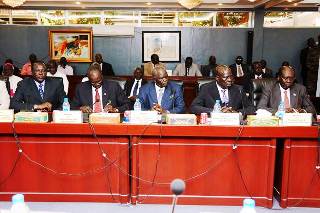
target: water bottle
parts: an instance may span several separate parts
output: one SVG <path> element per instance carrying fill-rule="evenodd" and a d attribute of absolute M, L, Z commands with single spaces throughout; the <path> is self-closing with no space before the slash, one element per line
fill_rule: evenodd
<path fill-rule="evenodd" d="M 141 104 L 139 98 L 136 98 L 136 100 L 134 104 L 134 111 L 141 111 Z"/>
<path fill-rule="evenodd" d="M 279 119 L 279 125 L 282 125 L 283 117 L 285 113 L 285 109 L 284 102 L 282 101 L 280 101 L 280 104 L 279 104 L 277 112 L 275 113 L 275 117 L 276 115 Z"/>
<path fill-rule="evenodd" d="M 220 100 L 216 100 L 213 111 L 213 113 L 221 113 L 221 109 Z"/>
<path fill-rule="evenodd" d="M 243 202 L 243 206 L 240 212 L 241 213 L 256 213 L 255 206 L 255 201 L 252 199 L 244 199 Z"/>
<path fill-rule="evenodd" d="M 62 110 L 65 111 L 70 111 L 70 105 L 68 101 L 68 98 L 64 98 L 64 101 L 62 105 Z"/>
<path fill-rule="evenodd" d="M 25 204 L 24 199 L 24 195 L 22 194 L 17 194 L 13 196 L 12 197 L 12 206 L 10 212 L 13 213 L 29 213 L 30 211 L 27 205 Z"/>

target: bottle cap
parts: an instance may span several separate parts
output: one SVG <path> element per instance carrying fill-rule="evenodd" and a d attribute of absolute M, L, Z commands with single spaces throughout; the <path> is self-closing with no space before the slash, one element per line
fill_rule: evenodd
<path fill-rule="evenodd" d="M 68 98 L 66 96 L 64 99 L 64 102 L 68 102 Z"/>
<path fill-rule="evenodd" d="M 220 103 L 220 100 L 216 100 L 216 103 Z"/>
<path fill-rule="evenodd" d="M 243 202 L 243 207 L 245 207 L 254 208 L 255 206 L 255 201 L 252 199 L 246 198 L 248 199 L 244 199 Z"/>
<path fill-rule="evenodd" d="M 15 204 L 20 203 L 24 203 L 24 195 L 22 194 L 15 194 L 17 195 L 13 195 L 12 198 L 12 203 Z"/>

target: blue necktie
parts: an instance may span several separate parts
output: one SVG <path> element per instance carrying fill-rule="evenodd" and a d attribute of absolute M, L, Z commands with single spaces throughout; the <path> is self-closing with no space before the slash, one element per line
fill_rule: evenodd
<path fill-rule="evenodd" d="M 41 82 L 39 85 L 39 88 L 38 88 L 41 98 L 43 99 L 44 94 L 43 85 Z"/>

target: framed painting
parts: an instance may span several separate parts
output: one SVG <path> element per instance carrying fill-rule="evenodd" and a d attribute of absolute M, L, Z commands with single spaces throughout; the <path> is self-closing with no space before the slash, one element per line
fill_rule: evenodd
<path fill-rule="evenodd" d="M 49 40 L 50 58 L 54 60 L 58 60 L 62 57 L 66 57 L 68 61 L 73 62 L 92 62 L 92 31 L 90 30 L 49 30 Z"/>
<path fill-rule="evenodd" d="M 143 31 L 142 34 L 142 59 L 143 63 L 148 62 L 149 62 L 152 54 L 156 54 L 158 55 L 161 62 L 180 62 L 181 60 L 181 31 Z"/>

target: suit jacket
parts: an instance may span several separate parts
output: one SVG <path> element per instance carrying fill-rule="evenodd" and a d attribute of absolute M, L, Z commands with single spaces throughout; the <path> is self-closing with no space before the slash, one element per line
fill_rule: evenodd
<path fill-rule="evenodd" d="M 124 87 L 125 94 L 128 98 L 129 97 L 134 83 L 135 81 L 135 79 L 133 78 L 129 79 L 128 79 L 125 84 Z M 140 90 L 141 88 L 144 84 L 148 83 L 148 81 L 144 79 L 140 79 L 143 81 L 141 81 L 141 85 Z"/>
<path fill-rule="evenodd" d="M 311 101 L 310 100 L 305 87 L 302 85 L 295 83 L 290 89 L 290 106 L 293 108 L 301 108 L 306 110 L 307 112 L 316 114 L 315 109 Z M 262 95 L 257 107 L 259 109 L 264 109 L 268 110 L 272 112 L 276 112 L 280 103 L 281 99 L 280 89 L 280 85 L 278 82 L 268 87 L 264 88 L 262 92 Z"/>
<path fill-rule="evenodd" d="M 186 74 L 186 72 L 185 63 L 180 63 L 182 64 L 178 64 L 176 68 L 173 72 L 173 76 L 185 76 Z M 189 75 L 187 76 L 202 76 L 202 75 L 198 67 L 198 65 L 193 63 L 189 69 Z"/>
<path fill-rule="evenodd" d="M 153 66 L 152 62 L 149 62 L 144 64 L 144 69 L 143 67 L 144 71 L 144 76 L 152 76 L 152 72 L 154 67 Z M 166 70 L 166 65 L 164 63 L 158 62 L 160 63 L 155 66 L 163 66 Z"/>
<path fill-rule="evenodd" d="M 113 107 L 117 107 L 119 111 L 119 112 L 123 112 L 127 110 L 129 110 L 129 101 L 127 97 L 125 95 L 119 84 L 116 82 L 105 80 L 104 79 L 102 86 L 102 98 L 103 108 L 109 101 Z M 72 109 L 78 109 L 82 106 L 88 106 L 93 107 L 92 86 L 89 80 L 85 82 L 81 82 L 81 83 L 77 85 L 76 89 L 75 96 L 71 104 Z"/>
<path fill-rule="evenodd" d="M 253 89 L 252 80 L 253 79 L 255 79 L 255 74 L 253 72 L 249 72 L 251 73 L 245 76 L 244 77 L 243 87 L 246 93 L 252 94 L 251 93 Z M 272 76 L 270 76 L 270 75 L 266 73 L 262 73 L 262 78 L 272 78 Z"/>
<path fill-rule="evenodd" d="M 212 112 L 216 100 L 221 100 L 217 85 L 216 86 L 216 81 L 212 81 L 212 82 L 207 83 L 202 86 L 198 95 L 193 101 L 191 105 L 191 112 L 197 114 L 204 113 L 208 113 Z M 252 114 L 256 111 L 253 105 L 248 99 L 245 93 L 245 92 L 242 91 L 242 87 L 238 85 L 233 84 L 232 86 L 228 88 L 228 92 L 229 100 L 228 106 L 233 108 L 234 110 L 242 112 L 242 114 L 246 115 L 248 114 Z"/>
<path fill-rule="evenodd" d="M 104 62 L 102 62 L 102 70 L 103 76 L 115 76 L 113 69 L 111 64 Z"/>
<path fill-rule="evenodd" d="M 237 68 L 235 63 L 229 66 L 231 70 L 233 75 L 235 76 L 233 77 L 237 77 Z M 241 64 L 241 66 L 245 77 L 248 73 L 248 66 L 245 64 Z"/>
<path fill-rule="evenodd" d="M 270 78 L 274 77 L 273 76 L 273 72 L 270 68 L 266 67 L 265 69 L 265 73 L 263 74 L 265 74 Z"/>
<path fill-rule="evenodd" d="M 50 102 L 52 105 L 52 110 L 61 109 L 64 98 L 66 95 L 64 91 L 64 87 L 62 81 L 56 79 L 48 78 L 45 79 L 44 94 L 43 100 L 41 97 L 36 84 L 33 78 L 28 77 L 19 82 L 15 93 L 12 99 L 11 98 L 10 108 L 16 111 L 21 111 L 19 110 L 28 111 L 32 111 L 33 106 L 41 104 L 45 102 Z"/>
<path fill-rule="evenodd" d="M 201 67 L 201 72 L 203 77 L 214 77 L 216 76 L 215 69 L 217 65 L 213 65 L 207 64 L 209 65 L 205 65 Z"/>
<path fill-rule="evenodd" d="M 185 109 L 185 105 L 183 97 L 183 94 L 181 86 L 173 82 L 169 81 L 164 91 L 164 92 L 161 103 L 161 107 L 171 113 L 184 113 Z M 150 110 L 154 104 L 158 102 L 157 99 L 156 89 L 155 86 L 155 82 L 151 82 L 147 84 L 140 88 L 139 97 L 142 107 L 143 110 Z"/>

